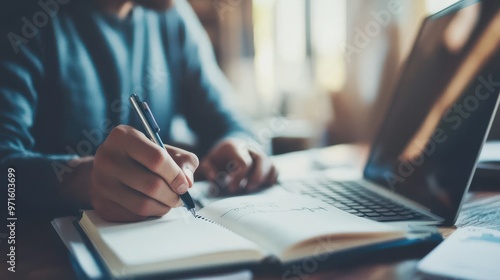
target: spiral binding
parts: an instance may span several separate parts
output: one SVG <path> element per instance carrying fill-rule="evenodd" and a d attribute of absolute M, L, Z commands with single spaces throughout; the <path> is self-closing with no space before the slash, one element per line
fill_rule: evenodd
<path fill-rule="evenodd" d="M 199 214 L 196 214 L 195 217 L 196 218 L 200 219 L 213 224 L 217 225 L 226 229 L 230 231 L 232 231 L 232 230 L 210 219 Z"/>
<path fill-rule="evenodd" d="M 212 220 L 199 214 L 196 214 L 195 216 L 196 218 L 204 220 L 208 222 L 215 223 L 217 223 Z"/>

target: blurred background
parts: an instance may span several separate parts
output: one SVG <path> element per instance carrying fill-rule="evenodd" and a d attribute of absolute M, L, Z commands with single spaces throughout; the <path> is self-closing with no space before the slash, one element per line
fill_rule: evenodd
<path fill-rule="evenodd" d="M 259 141 L 275 154 L 340 143 L 369 142 L 383 118 L 403 63 L 410 50 L 422 20 L 427 16 L 453 4 L 457 0 L 406 0 L 248 0 L 189 0 L 211 39 L 219 64 L 233 85 L 235 97 L 235 106 L 252 119 L 253 129 Z M 500 138 L 500 130 L 496 124 L 491 138 Z M 185 131 L 180 120 L 174 127 L 175 132 Z M 180 135 L 179 139 L 186 139 L 186 135 Z"/>

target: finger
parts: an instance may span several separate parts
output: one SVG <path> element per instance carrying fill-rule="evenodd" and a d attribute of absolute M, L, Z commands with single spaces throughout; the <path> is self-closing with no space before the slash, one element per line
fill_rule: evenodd
<path fill-rule="evenodd" d="M 267 187 L 269 187 L 277 183 L 277 180 L 279 172 L 277 170 L 273 165 L 267 176 L 265 176 L 263 180 L 256 186 L 258 187 L 251 188 L 253 189 L 247 188 L 248 192 L 257 191 L 255 190 L 263 189 Z"/>
<path fill-rule="evenodd" d="M 188 185 L 190 189 L 193 186 L 194 182 L 194 169 L 189 165 L 185 165 L 180 167 L 182 168 L 182 169 L 187 180 L 188 180 L 189 184 Z"/>
<path fill-rule="evenodd" d="M 199 169 L 213 185 L 212 187 L 218 188 L 218 192 L 222 193 L 226 193 L 228 191 L 229 179 L 230 179 L 228 173 L 224 171 L 218 171 L 217 173 L 216 165 L 211 161 L 207 159 L 205 159 L 200 165 Z"/>
<path fill-rule="evenodd" d="M 261 156 L 256 154 L 251 154 L 253 159 L 253 164 L 254 166 L 250 175 L 249 174 L 249 178 L 247 186 L 248 191 L 252 191 L 256 189 L 263 183 L 264 179 L 268 176 L 270 171 L 271 171 L 271 167 L 269 163 Z"/>
<path fill-rule="evenodd" d="M 110 138 L 110 142 L 119 146 L 119 150 L 125 151 L 127 155 L 164 179 L 172 190 L 179 194 L 185 193 L 189 187 L 189 182 L 180 168 L 170 156 L 167 151 L 146 138 L 146 136 L 137 130 L 131 127 L 122 125 L 116 127 L 108 137 Z"/>
<path fill-rule="evenodd" d="M 271 185 L 277 183 L 278 176 L 279 174 L 278 170 L 272 160 L 265 155 L 264 153 L 255 151 L 253 150 L 249 150 L 250 155 L 254 158 L 258 158 L 262 159 L 264 164 L 263 165 L 264 175 L 262 176 L 263 180 L 260 183 L 260 185 Z"/>
<path fill-rule="evenodd" d="M 122 161 L 120 166 L 115 167 L 109 172 L 123 184 L 156 200 L 172 208 L 181 206 L 182 202 L 178 194 L 174 192 L 163 178 L 152 172 L 140 164 L 130 159 L 127 159 Z"/>
<path fill-rule="evenodd" d="M 253 167 L 253 161 L 247 151 L 246 155 L 239 152 L 236 157 L 231 160 L 228 165 L 229 181 L 228 190 L 231 192 L 237 192 L 241 190 L 241 186 L 244 188 L 246 184 L 241 180 L 246 179 L 247 181 L 247 176 Z M 242 186 L 242 182 L 244 185 Z"/>
<path fill-rule="evenodd" d="M 137 215 L 146 217 L 153 216 L 162 216 L 166 214 L 170 209 L 170 207 L 155 200 L 145 195 L 118 182 L 116 184 L 112 184 L 102 193 L 104 197 L 116 203 L 131 212 Z"/>
<path fill-rule="evenodd" d="M 172 158 L 183 171 L 191 186 L 194 182 L 194 171 L 198 168 L 199 164 L 199 160 L 197 156 L 192 153 L 176 147 L 168 145 L 165 145 L 167 151 Z"/>
<path fill-rule="evenodd" d="M 271 171 L 265 181 L 265 184 L 268 185 L 273 185 L 277 183 L 278 181 L 279 176 L 279 172 L 275 165 L 273 164 L 271 168 Z"/>
<path fill-rule="evenodd" d="M 176 207 L 180 205 L 180 200 L 178 194 L 172 191 L 172 190 L 162 177 L 152 172 L 139 163 L 128 157 L 122 158 L 110 153 L 106 154 L 100 154 L 100 156 L 95 158 L 94 163 L 99 165 L 101 168 L 96 171 L 97 177 L 102 182 L 98 182 L 98 184 L 107 186 L 116 183 L 112 180 L 117 180 L 121 183 L 146 195 L 170 207 Z M 102 191 L 98 189 L 97 191 Z"/>

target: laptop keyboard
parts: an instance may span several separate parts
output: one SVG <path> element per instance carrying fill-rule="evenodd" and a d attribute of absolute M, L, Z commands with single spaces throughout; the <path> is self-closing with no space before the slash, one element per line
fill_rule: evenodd
<path fill-rule="evenodd" d="M 328 179 L 317 179 L 315 180 L 285 182 L 281 184 L 284 188 L 292 192 L 298 192 L 321 200 L 337 208 L 360 217 L 368 218 L 377 221 L 385 222 L 390 221 L 417 220 L 432 220 L 432 218 L 406 207 L 365 188 L 354 181 L 336 181 Z"/>

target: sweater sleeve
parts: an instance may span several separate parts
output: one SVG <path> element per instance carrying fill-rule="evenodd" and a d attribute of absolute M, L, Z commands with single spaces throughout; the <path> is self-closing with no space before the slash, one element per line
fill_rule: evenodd
<path fill-rule="evenodd" d="M 0 50 L 0 75 L 1 79 L 0 88 L 0 164 L 2 177 L 7 178 L 1 182 L 7 181 L 8 168 L 15 170 L 15 180 L 14 184 L 15 194 L 15 200 L 11 200 L 15 205 L 15 215 L 21 220 L 46 218 L 68 213 L 69 205 L 65 205 L 59 191 L 59 187 L 64 179 L 63 173 L 72 171 L 66 162 L 74 156 L 44 154 L 36 151 L 36 141 L 31 133 L 35 120 L 38 97 L 43 87 L 45 71 L 43 60 L 43 49 L 39 35 L 23 42 L 12 36 L 2 36 Z M 3 215 L 11 215 L 14 213 L 6 213 L 7 207 L 2 207 Z M 2 204 L 7 203 L 7 199 L 2 199 Z M 3 186 L 7 188 L 7 182 Z"/>

